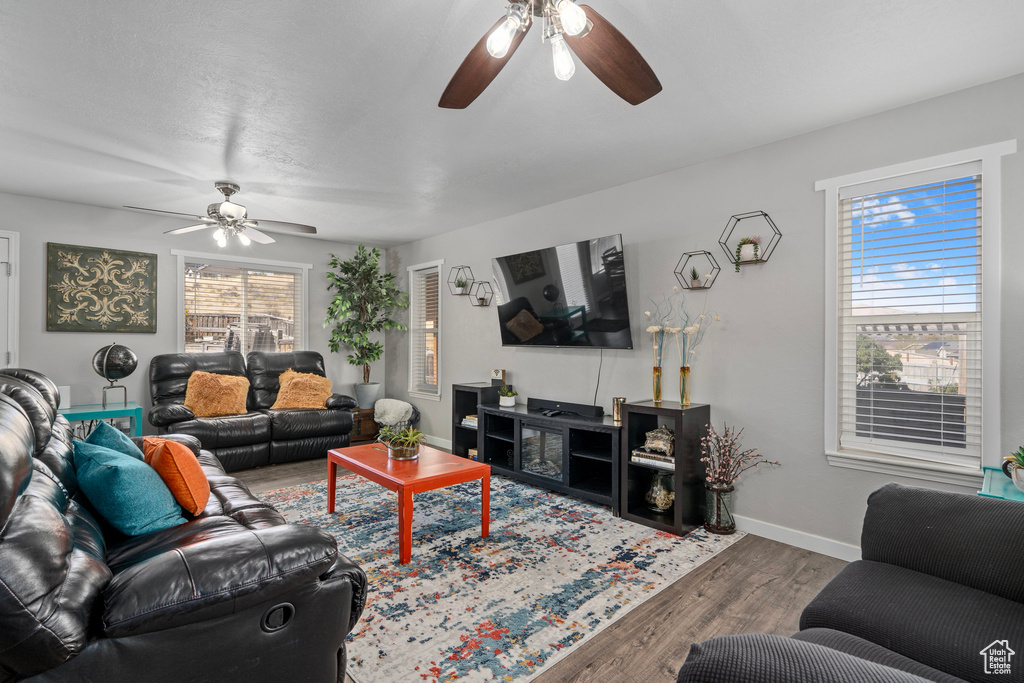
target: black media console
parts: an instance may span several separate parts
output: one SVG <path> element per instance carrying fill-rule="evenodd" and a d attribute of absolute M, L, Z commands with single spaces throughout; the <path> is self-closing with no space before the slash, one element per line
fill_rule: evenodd
<path fill-rule="evenodd" d="M 590 417 L 577 414 L 593 407 L 560 402 L 556 414 L 552 408 L 535 409 L 520 404 L 506 409 L 493 402 L 477 406 L 479 423 L 477 442 L 479 460 L 491 466 L 493 472 L 548 489 L 593 501 L 611 507 L 614 515 L 619 516 L 619 498 L 621 425 L 614 423 L 610 417 Z"/>

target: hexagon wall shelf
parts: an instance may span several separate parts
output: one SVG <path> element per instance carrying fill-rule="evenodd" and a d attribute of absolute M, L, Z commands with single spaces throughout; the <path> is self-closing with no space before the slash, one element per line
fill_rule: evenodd
<path fill-rule="evenodd" d="M 730 218 L 720 238 L 719 243 L 728 257 L 729 262 L 735 265 L 738 272 L 740 265 L 753 265 L 767 262 L 775 249 L 782 236 L 781 232 L 766 212 L 760 211 L 753 211 L 746 213 L 735 215 Z M 758 250 L 758 256 L 756 260 L 739 261 L 737 255 L 740 239 L 746 237 L 767 235 L 770 231 L 771 237 L 767 244 Z M 736 240 L 732 240 L 734 232 L 741 227 L 742 233 Z"/>
<path fill-rule="evenodd" d="M 450 291 L 452 295 L 461 296 L 469 295 L 475 280 L 470 266 L 460 265 L 451 268 L 447 282 Z M 465 285 L 460 288 L 455 285 L 460 279 L 465 280 Z"/>
<path fill-rule="evenodd" d="M 684 253 L 677 264 L 674 273 L 677 280 L 684 289 L 701 290 L 711 288 L 721 270 L 719 265 L 711 252 L 701 250 Z M 695 279 L 691 278 L 691 271 L 695 267 L 699 277 Z"/>
<path fill-rule="evenodd" d="M 470 303 L 474 306 L 489 306 L 493 298 L 493 290 L 489 282 L 485 281 L 477 281 L 472 285 L 470 293 Z"/>

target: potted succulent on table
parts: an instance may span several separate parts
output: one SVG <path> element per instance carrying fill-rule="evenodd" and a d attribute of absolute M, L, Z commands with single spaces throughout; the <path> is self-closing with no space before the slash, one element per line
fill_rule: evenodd
<path fill-rule="evenodd" d="M 1002 467 L 1005 474 L 1010 477 L 1017 489 L 1024 493 L 1024 445 L 1015 452 L 1005 457 Z"/>
<path fill-rule="evenodd" d="M 724 534 L 731 534 L 735 532 L 735 521 L 731 508 L 734 484 L 743 471 L 763 465 L 779 466 L 779 461 L 770 461 L 763 457 L 756 448 L 740 451 L 740 439 L 743 429 L 737 431 L 725 425 L 723 433 L 718 433 L 711 424 L 707 424 L 707 433 L 701 440 L 702 461 L 706 468 L 706 501 L 705 528 L 713 533 Z"/>
<path fill-rule="evenodd" d="M 517 396 L 517 392 L 509 385 L 502 385 L 499 389 L 499 405 L 502 407 L 514 407 L 516 404 L 515 397 Z"/>
<path fill-rule="evenodd" d="M 426 435 L 419 430 L 412 427 L 408 427 L 400 431 L 395 431 L 389 426 L 384 426 L 378 436 L 378 441 L 387 446 L 389 459 L 398 460 L 412 460 L 418 458 L 421 444 L 425 441 Z"/>
<path fill-rule="evenodd" d="M 740 272 L 740 265 L 743 263 L 757 263 L 759 260 L 759 250 L 760 236 L 753 236 L 751 237 L 745 237 L 741 238 L 737 245 L 736 252 L 735 268 L 736 272 Z"/>

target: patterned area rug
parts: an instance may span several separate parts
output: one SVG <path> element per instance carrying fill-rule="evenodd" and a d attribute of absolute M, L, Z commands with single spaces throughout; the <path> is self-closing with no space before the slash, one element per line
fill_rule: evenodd
<path fill-rule="evenodd" d="M 412 562 L 398 566 L 397 505 L 395 494 L 352 474 L 338 479 L 336 514 L 326 514 L 326 481 L 275 490 L 262 496 L 291 521 L 315 524 L 336 536 L 341 551 L 362 566 L 370 579 L 367 606 L 349 641 L 349 675 L 359 683 L 467 681 L 528 681 L 557 660 L 742 536 L 718 536 L 699 530 L 681 538 L 613 517 L 610 509 L 492 475 L 490 537 L 480 538 L 479 481 L 420 494 L 414 497 Z"/>

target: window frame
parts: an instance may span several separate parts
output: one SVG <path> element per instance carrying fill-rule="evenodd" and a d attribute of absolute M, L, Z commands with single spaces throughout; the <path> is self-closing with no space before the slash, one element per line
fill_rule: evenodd
<path fill-rule="evenodd" d="M 302 343 L 296 350 L 306 350 L 310 348 L 308 329 L 309 329 L 309 277 L 313 264 L 282 261 L 223 254 L 196 252 L 181 250 L 171 250 L 171 255 L 176 257 L 177 268 L 176 283 L 177 314 L 176 319 L 177 351 L 184 354 L 185 348 L 185 298 L 183 274 L 187 260 L 195 260 L 227 267 L 250 268 L 263 266 L 297 274 L 300 278 L 300 310 L 304 313 L 299 325 Z"/>
<path fill-rule="evenodd" d="M 413 265 L 407 267 L 407 281 L 410 299 L 408 333 L 408 367 L 407 390 L 410 397 L 439 401 L 442 397 L 442 342 L 444 325 L 443 320 L 443 300 L 441 284 L 443 280 L 443 272 L 444 260 L 440 259 Z M 413 380 L 414 356 L 417 346 L 414 339 L 415 333 L 414 316 L 417 310 L 417 305 L 413 283 L 414 274 L 420 271 L 432 269 L 436 269 L 438 277 L 438 295 L 437 299 L 438 315 L 438 326 L 436 335 L 437 393 L 425 392 L 415 386 Z"/>
<path fill-rule="evenodd" d="M 977 486 L 982 480 L 982 469 L 868 451 L 856 451 L 840 448 L 839 392 L 840 356 L 840 300 L 839 275 L 840 191 L 847 187 L 875 182 L 897 181 L 902 177 L 970 163 L 980 163 L 982 182 L 982 277 L 981 298 L 983 310 L 982 331 L 981 467 L 998 467 L 1001 461 L 1000 398 L 1001 295 L 1000 286 L 1001 210 L 1002 198 L 1001 157 L 1017 151 L 1016 139 L 817 181 L 815 191 L 825 191 L 825 300 L 824 451 L 830 465 L 834 466 L 967 486 Z"/>

